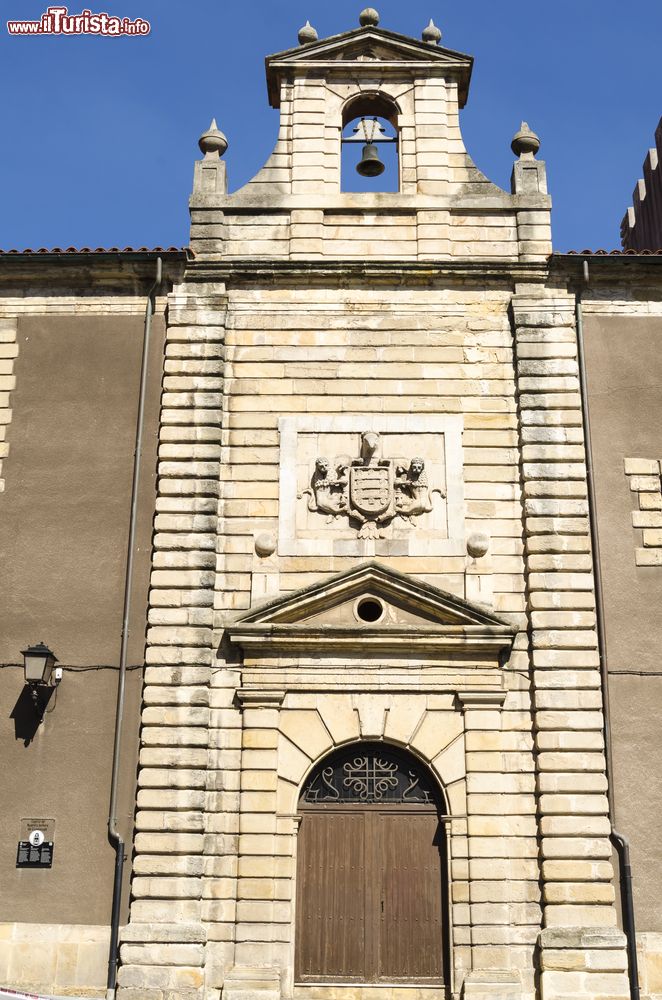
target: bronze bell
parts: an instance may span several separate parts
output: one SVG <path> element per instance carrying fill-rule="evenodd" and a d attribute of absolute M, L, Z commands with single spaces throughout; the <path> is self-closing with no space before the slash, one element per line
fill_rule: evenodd
<path fill-rule="evenodd" d="M 361 160 L 356 167 L 357 172 L 362 176 L 369 177 L 375 177 L 380 175 L 384 171 L 385 167 L 379 158 L 377 147 L 372 143 L 367 143 L 363 148 Z"/>

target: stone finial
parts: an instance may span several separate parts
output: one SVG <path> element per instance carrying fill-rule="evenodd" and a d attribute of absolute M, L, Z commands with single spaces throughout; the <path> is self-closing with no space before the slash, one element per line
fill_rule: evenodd
<path fill-rule="evenodd" d="M 318 40 L 318 34 L 315 28 L 310 23 L 308 19 L 305 25 L 299 29 L 298 36 L 299 45 L 304 45 Z"/>
<path fill-rule="evenodd" d="M 529 159 L 533 158 L 540 148 L 540 139 L 529 127 L 528 123 L 523 121 L 518 132 L 514 136 L 511 143 L 511 149 L 515 155 Z"/>
<path fill-rule="evenodd" d="M 486 533 L 482 532 L 474 532 L 466 539 L 466 546 L 468 555 L 473 559 L 481 558 L 486 554 L 489 549 L 490 539 Z"/>
<path fill-rule="evenodd" d="M 225 135 L 218 128 L 215 118 L 213 118 L 210 125 L 209 129 L 201 135 L 198 141 L 199 148 L 204 154 L 206 158 L 215 158 L 223 156 L 228 147 L 228 141 Z"/>
<path fill-rule="evenodd" d="M 255 550 L 258 556 L 262 558 L 266 558 L 273 554 L 277 545 L 275 536 L 270 532 L 260 532 L 254 539 Z"/>
<path fill-rule="evenodd" d="M 375 8 L 368 7 L 361 11 L 359 18 L 359 22 L 362 27 L 373 26 L 377 26 L 379 23 L 379 14 Z"/>
<path fill-rule="evenodd" d="M 422 40 L 428 44 L 433 45 L 438 45 L 442 36 L 440 29 L 435 25 L 432 19 L 430 19 L 429 24 L 422 30 Z"/>

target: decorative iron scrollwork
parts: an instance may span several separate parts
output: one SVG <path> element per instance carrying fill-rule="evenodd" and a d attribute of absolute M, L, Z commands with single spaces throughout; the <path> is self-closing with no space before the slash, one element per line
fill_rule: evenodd
<path fill-rule="evenodd" d="M 375 801 L 382 800 L 389 789 L 397 788 L 398 782 L 396 774 L 398 765 L 383 758 L 371 755 L 356 756 L 352 761 L 344 762 L 343 769 L 345 775 L 343 782 L 344 786 L 351 789 L 362 801 Z"/>
<path fill-rule="evenodd" d="M 433 804 L 436 798 L 434 787 L 430 777 L 412 756 L 384 743 L 364 743 L 344 748 L 336 752 L 320 764 L 312 773 L 301 795 L 301 801 L 312 804 L 347 803 L 353 802 L 358 804 L 415 803 Z"/>

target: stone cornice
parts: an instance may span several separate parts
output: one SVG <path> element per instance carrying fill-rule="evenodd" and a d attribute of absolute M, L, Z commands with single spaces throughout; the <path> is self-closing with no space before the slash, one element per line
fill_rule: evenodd
<path fill-rule="evenodd" d="M 612 284 L 616 281 L 623 280 L 630 282 L 636 280 L 644 283 L 653 281 L 657 288 L 662 280 L 662 254 L 635 254 L 625 253 L 603 254 L 593 253 L 583 254 L 579 253 L 567 254 L 553 253 L 548 260 L 549 274 L 554 277 L 563 277 L 572 286 L 584 290 L 597 283 Z M 584 278 L 584 266 L 586 262 L 589 269 L 589 286 L 586 286 Z"/>
<path fill-rule="evenodd" d="M 441 654 L 447 652 L 488 655 L 496 659 L 502 653 L 510 650 L 513 640 L 513 630 L 507 626 L 453 626 L 404 628 L 392 627 L 352 627 L 287 624 L 240 623 L 229 629 L 230 640 L 245 651 L 253 653 L 280 652 L 296 653 L 309 652 L 342 653 L 356 656 L 362 659 L 374 652 L 389 653 L 396 655 L 419 655 L 424 652 Z"/>
<path fill-rule="evenodd" d="M 273 192 L 266 201 L 263 195 L 253 192 L 248 185 L 229 195 L 196 191 L 189 199 L 189 207 L 193 210 L 226 212 L 233 215 L 269 215 L 297 210 L 311 210 L 326 211 L 334 214 L 351 213 L 363 213 L 393 215 L 430 211 L 447 211 L 453 214 L 471 213 L 483 214 L 524 211 L 551 210 L 551 195 L 537 192 L 511 194 L 490 183 L 488 193 L 471 192 L 466 194 L 456 191 L 449 195 L 393 192 L 365 193 L 339 192 L 334 194 Z"/>
<path fill-rule="evenodd" d="M 222 280 L 235 283 L 258 280 L 263 283 L 275 284 L 299 281 L 324 283 L 330 280 L 361 284 L 368 278 L 386 284 L 410 285 L 414 284 L 425 285 L 440 279 L 466 279 L 481 283 L 487 278 L 509 284 L 526 281 L 541 283 L 548 279 L 547 263 L 493 260 L 469 261 L 442 260 L 424 261 L 378 261 L 315 259 L 309 261 L 244 258 L 219 258 L 215 260 L 208 258 L 188 261 L 186 277 L 189 282 L 206 282 Z"/>
<path fill-rule="evenodd" d="M 182 280 L 187 254 L 185 250 L 179 251 L 151 251 L 147 252 L 113 251 L 86 253 L 61 252 L 27 253 L 0 253 L 0 286 L 6 294 L 10 294 L 10 290 L 26 282 L 30 283 L 32 295 L 44 288 L 51 290 L 62 286 L 67 295 L 81 291 L 94 294 L 102 294 L 109 289 L 131 294 L 145 294 L 154 280 L 156 259 L 160 256 L 163 262 L 163 289 Z"/>

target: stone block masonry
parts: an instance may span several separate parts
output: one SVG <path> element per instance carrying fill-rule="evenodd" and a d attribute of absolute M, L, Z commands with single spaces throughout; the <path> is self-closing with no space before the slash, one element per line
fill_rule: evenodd
<path fill-rule="evenodd" d="M 15 364 L 19 349 L 17 334 L 18 321 L 16 317 L 10 318 L 0 318 L 0 493 L 5 490 L 5 480 L 2 476 L 3 459 L 7 457 L 9 450 L 8 432 L 12 418 L 11 395 L 16 383 Z"/>
<path fill-rule="evenodd" d="M 209 752 L 210 719 L 216 704 L 210 696 L 213 660 L 213 609 L 215 588 L 226 298 L 222 284 L 211 287 L 176 288 L 169 300 L 159 440 L 158 489 L 149 609 L 135 843 L 130 922 L 122 937 L 119 985 L 125 1000 L 140 996 L 202 997 L 204 986 L 205 909 L 210 905 L 203 897 L 205 870 L 214 865 L 216 836 L 204 826 L 210 796 L 215 810 L 224 806 L 216 799 L 224 778 L 212 767 Z"/>
<path fill-rule="evenodd" d="M 541 996 L 546 1000 L 556 997 L 629 996 L 623 935 L 616 928 L 603 732 L 602 699 L 594 613 L 594 589 L 588 523 L 578 535 L 576 518 L 588 515 L 586 469 L 582 442 L 548 441 L 547 429 L 561 424 L 582 427 L 572 297 L 532 286 L 518 286 L 512 303 L 519 398 L 528 602 L 531 610 L 529 638 L 533 685 L 533 719 L 536 745 L 538 812 L 543 890 L 543 931 L 540 938 Z M 540 519 L 554 515 L 553 531 L 538 533 Z M 606 973 L 599 954 L 603 948 L 614 956 Z M 572 951 L 577 953 L 577 972 L 570 960 Z M 545 360 L 540 360 L 539 348 L 545 346 Z"/>
<path fill-rule="evenodd" d="M 106 982 L 109 930 L 108 926 L 63 924 L 38 924 L 22 922 L 18 923 L 0 923 L 0 989 L 4 986 L 20 987 L 24 990 L 82 997 L 97 997 L 102 994 Z"/>
<path fill-rule="evenodd" d="M 632 514 L 632 524 L 644 545 L 635 547 L 635 560 L 637 566 L 662 566 L 662 483 L 660 463 L 657 459 L 625 458 L 624 469 L 637 507 Z"/>

